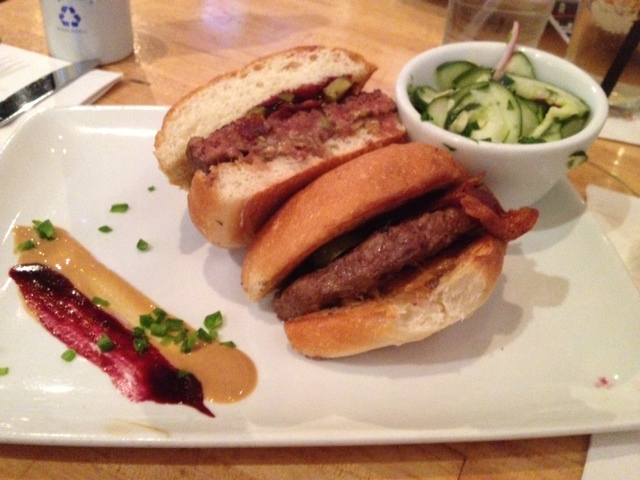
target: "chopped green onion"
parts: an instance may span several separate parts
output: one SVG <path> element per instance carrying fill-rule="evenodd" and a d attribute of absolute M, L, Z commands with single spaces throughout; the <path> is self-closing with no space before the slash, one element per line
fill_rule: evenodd
<path fill-rule="evenodd" d="M 145 332 L 144 328 L 140 327 L 141 326 L 137 326 L 132 329 L 132 334 L 134 337 L 138 337 L 145 336 Z"/>
<path fill-rule="evenodd" d="M 139 239 L 136 245 L 136 248 L 141 251 L 145 251 L 149 250 L 150 246 L 150 244 L 146 241 L 142 239 Z"/>
<path fill-rule="evenodd" d="M 151 192 L 155 191 L 156 187 L 153 185 L 152 185 L 148 187 L 148 191 Z"/>
<path fill-rule="evenodd" d="M 236 348 L 236 344 L 232 341 L 228 341 L 224 342 L 219 343 L 223 346 L 231 348 Z"/>
<path fill-rule="evenodd" d="M 39 237 L 43 239 L 50 240 L 55 239 L 55 230 L 53 225 L 50 220 L 41 221 L 37 220 L 32 221 L 35 230 Z"/>
<path fill-rule="evenodd" d="M 195 346 L 198 339 L 197 336 L 197 332 L 190 332 L 186 337 L 182 343 L 181 348 L 181 352 L 184 353 L 190 353 L 193 349 Z"/>
<path fill-rule="evenodd" d="M 17 247 L 17 251 L 22 252 L 30 250 L 36 248 L 36 244 L 33 240 L 29 239 L 19 243 Z"/>
<path fill-rule="evenodd" d="M 69 362 L 73 361 L 76 357 L 77 356 L 77 352 L 73 349 L 67 349 L 62 353 L 61 357 L 64 361 Z"/>
<path fill-rule="evenodd" d="M 180 347 L 180 351 L 186 354 L 191 352 L 201 344 L 209 344 L 218 339 L 218 328 L 223 324 L 223 317 L 220 311 L 218 311 L 206 316 L 204 320 L 204 326 L 195 331 L 190 331 L 183 320 L 169 316 L 165 311 L 156 306 L 150 314 L 144 314 L 139 316 L 140 325 L 135 327 L 132 331 L 135 347 L 137 338 L 144 338 L 141 343 L 145 341 L 148 343 L 147 332 L 151 335 L 160 339 L 161 344 L 165 346 L 173 344 Z M 222 344 L 229 347 L 235 347 L 234 342 L 226 342 Z M 139 353 L 144 353 L 144 351 L 139 351 Z"/>
<path fill-rule="evenodd" d="M 98 230 L 103 233 L 109 233 L 113 231 L 113 230 L 110 226 L 106 225 L 102 225 L 104 226 L 99 227 Z"/>
<path fill-rule="evenodd" d="M 0 376 L 3 376 L 8 375 L 9 371 L 9 367 L 0 367 Z"/>
<path fill-rule="evenodd" d="M 145 334 L 141 336 L 138 336 L 134 338 L 133 344 L 134 346 L 134 350 L 139 354 L 144 354 L 147 350 L 149 347 L 149 341 Z"/>
<path fill-rule="evenodd" d="M 129 204 L 125 203 L 119 203 L 111 205 L 110 212 L 113 213 L 123 213 L 127 212 L 129 208 Z"/>
<path fill-rule="evenodd" d="M 152 335 L 158 337 L 165 337 L 167 333 L 167 327 L 166 323 L 155 323 L 151 325 L 149 330 Z"/>
<path fill-rule="evenodd" d="M 171 318 L 170 318 L 166 320 L 167 331 L 169 332 L 173 332 L 180 331 L 184 329 L 184 321 L 179 319 Z"/>
<path fill-rule="evenodd" d="M 102 307 L 107 307 L 110 305 L 109 301 L 100 297 L 96 296 L 95 295 L 92 299 L 92 303 L 97 306 Z"/>
<path fill-rule="evenodd" d="M 220 327 L 223 322 L 223 318 L 221 313 L 222 312 L 218 311 L 213 313 L 206 316 L 204 320 L 204 325 L 206 329 L 210 332 Z"/>
<path fill-rule="evenodd" d="M 97 345 L 101 352 L 104 353 L 108 352 L 114 349 L 115 345 L 109 337 L 105 334 L 103 334 L 97 341 Z"/>
<path fill-rule="evenodd" d="M 191 372 L 187 371 L 189 370 L 179 369 L 177 373 L 178 378 L 183 378 L 188 376 L 191 375 Z"/>
<path fill-rule="evenodd" d="M 208 332 L 202 328 L 197 329 L 197 338 L 202 341 L 206 343 L 212 343 L 214 339 L 212 335 Z"/>
<path fill-rule="evenodd" d="M 155 321 L 154 317 L 152 315 L 148 314 L 143 314 L 145 315 L 140 315 L 139 320 L 142 327 L 146 328 L 150 328 L 150 327 Z"/>
<path fill-rule="evenodd" d="M 180 344 L 186 339 L 187 335 L 187 330 L 183 329 L 173 336 L 169 336 L 168 338 L 170 338 L 174 344 Z"/>

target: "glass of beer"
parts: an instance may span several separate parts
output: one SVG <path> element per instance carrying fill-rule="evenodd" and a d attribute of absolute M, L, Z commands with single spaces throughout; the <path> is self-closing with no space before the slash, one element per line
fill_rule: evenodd
<path fill-rule="evenodd" d="M 640 0 L 583 0 L 578 10 L 566 56 L 567 59 L 589 73 L 600 83 L 606 78 L 615 60 L 624 57 L 624 66 L 609 96 L 610 106 L 631 112 L 640 112 L 640 49 L 637 45 L 637 39 L 630 48 L 628 40 L 633 28 L 638 37 L 640 9 Z"/>

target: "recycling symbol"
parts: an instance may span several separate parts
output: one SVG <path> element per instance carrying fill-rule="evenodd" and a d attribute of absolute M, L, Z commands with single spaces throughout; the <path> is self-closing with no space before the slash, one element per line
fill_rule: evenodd
<path fill-rule="evenodd" d="M 67 27 L 76 28 L 79 26 L 81 19 L 80 15 L 76 11 L 74 7 L 72 6 L 63 5 L 60 10 L 59 18 L 63 26 Z"/>

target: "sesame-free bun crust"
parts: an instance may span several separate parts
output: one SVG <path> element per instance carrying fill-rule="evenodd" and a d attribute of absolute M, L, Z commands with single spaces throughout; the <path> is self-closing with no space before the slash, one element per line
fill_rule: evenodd
<path fill-rule="evenodd" d="M 333 358 L 353 355 L 387 346 L 395 346 L 422 340 L 454 323 L 471 316 L 490 296 L 501 273 L 506 249 L 506 242 L 486 234 L 461 249 L 450 249 L 434 258 L 421 268 L 394 281 L 380 297 L 358 302 L 345 306 L 312 313 L 284 322 L 285 333 L 294 350 L 310 358 Z"/>
<path fill-rule="evenodd" d="M 195 226 L 208 241 L 223 248 L 234 248 L 246 246 L 259 228 L 280 204 L 294 192 L 322 173 L 363 153 L 387 144 L 404 140 L 405 130 L 398 117 L 395 131 L 381 134 L 371 132 L 364 127 L 349 138 L 331 142 L 327 146 L 332 155 L 324 158 L 309 156 L 303 160 L 281 156 L 264 163 L 260 162 L 252 164 L 240 162 L 224 163 L 211 167 L 208 172 L 193 171 L 186 157 L 186 147 L 191 138 L 197 136 L 204 137 L 246 115 L 249 111 L 284 92 L 293 91 L 301 86 L 320 84 L 336 77 L 349 77 L 353 83 L 352 92 L 358 94 L 377 67 L 356 53 L 345 49 L 320 46 L 302 46 L 257 59 L 239 70 L 223 74 L 184 96 L 170 108 L 156 137 L 154 152 L 160 167 L 171 183 L 189 190 L 188 200 L 189 212 Z"/>
<path fill-rule="evenodd" d="M 403 144 L 394 144 L 369 152 L 322 175 L 292 197 L 270 218 L 249 247 L 242 266 L 242 285 L 249 299 L 258 300 L 272 291 L 307 257 L 326 242 L 360 225 L 384 212 L 389 211 L 411 199 L 416 198 L 430 191 L 448 187 L 458 183 L 467 177 L 467 173 L 453 158 L 449 153 L 435 147 L 416 142 Z"/>

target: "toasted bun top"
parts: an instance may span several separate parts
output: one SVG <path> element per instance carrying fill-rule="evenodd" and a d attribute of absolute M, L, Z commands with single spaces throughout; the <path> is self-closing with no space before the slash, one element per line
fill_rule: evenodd
<path fill-rule="evenodd" d="M 417 143 L 395 144 L 367 153 L 324 174 L 295 195 L 276 212 L 259 232 L 249 248 L 242 267 L 242 285 L 249 299 L 256 300 L 263 297 L 272 290 L 294 270 L 308 256 L 328 241 L 363 224 L 378 215 L 431 191 L 453 185 L 467 178 L 468 174 L 453 158 L 449 153 L 435 147 Z"/>
<path fill-rule="evenodd" d="M 227 73 L 214 78 L 206 84 L 190 92 L 172 106 L 165 116 L 162 126 L 155 139 L 155 153 L 161 169 L 172 183 L 188 189 L 193 175 L 184 152 L 189 139 L 195 136 L 205 136 L 243 116 L 253 108 L 282 93 L 306 85 L 314 85 L 336 77 L 349 76 L 355 85 L 354 90 L 359 91 L 377 68 L 359 55 L 346 49 L 318 46 L 302 46 L 258 59 L 236 71 Z"/>

